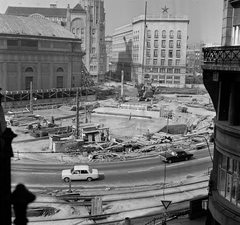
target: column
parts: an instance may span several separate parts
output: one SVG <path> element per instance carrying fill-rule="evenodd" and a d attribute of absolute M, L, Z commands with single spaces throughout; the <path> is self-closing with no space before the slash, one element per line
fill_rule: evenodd
<path fill-rule="evenodd" d="M 4 62 L 3 65 L 3 83 L 2 90 L 5 91 L 6 91 L 8 86 L 7 83 L 8 82 L 7 75 L 7 62 Z"/>
<path fill-rule="evenodd" d="M 21 62 L 18 62 L 18 81 L 17 79 L 18 85 L 18 90 L 22 90 L 23 89 L 22 86 L 22 73 L 21 66 Z"/>
<path fill-rule="evenodd" d="M 234 45 L 235 35 L 235 27 L 233 25 L 232 30 L 231 43 L 231 45 Z"/>
<path fill-rule="evenodd" d="M 237 93 L 238 89 L 239 88 L 237 84 L 233 83 L 232 83 L 230 96 L 229 103 L 229 107 L 228 120 L 228 124 L 231 126 L 235 126 L 239 125 L 239 121 L 238 119 L 239 113 L 238 100 L 237 102 L 238 98 L 237 95 L 239 94 Z"/>
<path fill-rule="evenodd" d="M 49 88 L 54 88 L 53 84 L 54 84 L 53 80 L 54 80 L 53 65 L 52 61 L 50 64 L 50 71 L 49 84 Z"/>
<path fill-rule="evenodd" d="M 236 26 L 235 35 L 235 40 L 234 45 L 237 45 L 239 36 L 239 26 Z"/>
<path fill-rule="evenodd" d="M 69 57 L 70 62 L 69 60 L 68 65 L 68 69 L 67 84 L 67 88 L 71 88 L 72 86 L 72 62 L 73 64 L 72 59 L 73 61 L 72 57 Z M 77 84 L 76 86 L 78 86 Z"/>
<path fill-rule="evenodd" d="M 236 44 L 239 45 L 240 45 L 240 28 L 239 30 L 240 27 L 238 26 L 237 25 L 238 29 L 238 39 Z"/>
<path fill-rule="evenodd" d="M 42 89 L 41 78 L 41 62 L 38 62 L 37 78 L 37 89 Z"/>

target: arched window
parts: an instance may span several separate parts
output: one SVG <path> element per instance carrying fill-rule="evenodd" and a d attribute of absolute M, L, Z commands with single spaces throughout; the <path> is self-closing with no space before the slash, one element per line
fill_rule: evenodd
<path fill-rule="evenodd" d="M 77 28 L 76 30 L 76 34 L 79 38 L 80 32 L 80 28 Z"/>
<path fill-rule="evenodd" d="M 75 34 L 75 28 L 72 28 L 72 33 Z"/>
<path fill-rule="evenodd" d="M 64 72 L 63 68 L 62 67 L 58 67 L 60 68 L 57 68 L 56 72 Z"/>
<path fill-rule="evenodd" d="M 147 37 L 150 38 L 151 38 L 151 30 L 148 30 L 147 33 Z"/>
<path fill-rule="evenodd" d="M 179 29 L 177 32 L 177 38 L 180 39 L 181 39 L 181 31 Z"/>
<path fill-rule="evenodd" d="M 155 38 L 158 38 L 159 34 L 158 30 L 155 30 L 154 35 Z"/>
<path fill-rule="evenodd" d="M 163 30 L 162 33 L 162 38 L 166 38 L 166 30 Z"/>
<path fill-rule="evenodd" d="M 170 37 L 168 38 L 174 38 L 174 31 L 172 30 L 170 30 L 169 35 Z"/>
<path fill-rule="evenodd" d="M 27 67 L 25 70 L 25 72 L 34 72 L 33 68 L 31 67 Z"/>

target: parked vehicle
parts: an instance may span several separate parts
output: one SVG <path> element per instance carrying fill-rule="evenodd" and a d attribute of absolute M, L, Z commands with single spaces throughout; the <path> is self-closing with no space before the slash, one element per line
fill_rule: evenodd
<path fill-rule="evenodd" d="M 193 155 L 193 154 L 185 152 L 184 150 L 180 149 L 168 149 L 166 152 L 160 153 L 159 157 L 163 160 L 162 161 L 169 163 L 181 161 L 186 161 L 190 159 Z"/>
<path fill-rule="evenodd" d="M 62 180 L 66 181 L 64 182 L 68 182 L 71 180 L 84 180 L 91 181 L 99 178 L 99 174 L 97 169 L 92 169 L 90 166 L 86 165 L 76 165 L 71 168 L 72 169 L 63 170 L 62 173 Z"/>

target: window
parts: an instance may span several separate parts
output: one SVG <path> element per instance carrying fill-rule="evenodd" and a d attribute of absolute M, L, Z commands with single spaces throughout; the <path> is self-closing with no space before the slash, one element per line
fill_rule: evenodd
<path fill-rule="evenodd" d="M 146 56 L 149 57 L 151 56 L 150 49 L 147 49 L 146 52 Z"/>
<path fill-rule="evenodd" d="M 180 84 L 180 76 L 174 76 L 174 84 Z"/>
<path fill-rule="evenodd" d="M 159 33 L 158 30 L 155 30 L 154 35 L 155 38 L 158 38 L 159 37 Z"/>
<path fill-rule="evenodd" d="M 173 48 L 173 40 L 169 40 L 169 48 Z"/>
<path fill-rule="evenodd" d="M 75 34 L 75 28 L 72 28 L 72 33 Z"/>
<path fill-rule="evenodd" d="M 172 29 L 169 33 L 169 38 L 173 39 L 174 37 L 174 33 Z"/>
<path fill-rule="evenodd" d="M 31 84 L 32 82 L 33 84 L 33 77 L 26 77 L 25 79 L 25 83 L 26 87 L 25 88 L 26 90 L 30 90 Z"/>
<path fill-rule="evenodd" d="M 18 46 L 18 40 L 7 40 L 7 46 Z"/>
<path fill-rule="evenodd" d="M 161 73 L 165 73 L 165 68 L 160 68 L 159 72 Z"/>
<path fill-rule="evenodd" d="M 92 35 L 96 35 L 95 34 L 96 31 L 94 27 L 92 30 Z"/>
<path fill-rule="evenodd" d="M 81 34 L 84 34 L 84 28 L 81 28 Z"/>
<path fill-rule="evenodd" d="M 167 76 L 166 79 L 166 83 L 168 84 L 172 84 L 173 78 L 172 76 Z"/>
<path fill-rule="evenodd" d="M 146 65 L 150 65 L 150 59 L 146 59 Z"/>
<path fill-rule="evenodd" d="M 147 33 L 147 38 L 151 38 L 151 30 L 148 30 Z"/>
<path fill-rule="evenodd" d="M 169 58 L 173 58 L 173 50 L 169 50 L 168 58 L 169 56 Z"/>
<path fill-rule="evenodd" d="M 63 76 L 57 76 L 57 85 L 56 83 L 57 88 L 63 88 Z"/>
<path fill-rule="evenodd" d="M 239 193 L 240 189 L 240 161 L 230 158 L 229 157 L 222 154 L 220 154 L 218 172 L 218 180 L 217 189 L 220 195 L 221 195 L 236 206 L 240 207 L 240 197 Z"/>
<path fill-rule="evenodd" d="M 176 68 L 178 69 L 174 69 L 174 73 L 176 74 L 180 74 L 180 69 Z"/>
<path fill-rule="evenodd" d="M 147 48 L 151 48 L 151 42 L 149 40 L 147 43 Z"/>
<path fill-rule="evenodd" d="M 153 59 L 153 65 L 157 65 L 158 60 L 157 59 Z"/>
<path fill-rule="evenodd" d="M 164 66 L 165 64 L 165 59 L 161 59 L 161 66 Z"/>
<path fill-rule="evenodd" d="M 33 68 L 31 67 L 27 67 L 25 70 L 25 72 L 34 72 Z"/>
<path fill-rule="evenodd" d="M 163 75 L 159 75 L 159 83 L 165 83 L 165 76 Z M 161 73 L 161 68 L 160 71 Z"/>
<path fill-rule="evenodd" d="M 88 174 L 88 171 L 86 170 L 81 170 L 81 174 Z"/>
<path fill-rule="evenodd" d="M 152 72 L 154 73 L 158 73 L 158 68 L 152 68 Z"/>
<path fill-rule="evenodd" d="M 154 48 L 158 48 L 158 40 L 155 40 L 154 43 Z"/>
<path fill-rule="evenodd" d="M 63 68 L 62 67 L 58 67 L 60 68 L 57 68 L 56 72 L 64 72 Z"/>
<path fill-rule="evenodd" d="M 162 38 L 166 38 L 166 30 L 163 30 L 162 33 Z"/>
<path fill-rule="evenodd" d="M 181 54 L 180 50 L 177 50 L 176 53 L 176 57 L 179 58 L 181 57 Z"/>
<path fill-rule="evenodd" d="M 181 39 L 181 31 L 179 29 L 177 32 L 177 39 Z"/>
<path fill-rule="evenodd" d="M 181 48 L 181 40 L 177 40 L 177 48 Z"/>
<path fill-rule="evenodd" d="M 78 27 L 76 30 L 76 35 L 79 36 L 80 34 L 80 29 Z"/>
<path fill-rule="evenodd" d="M 166 50 L 161 50 L 161 57 L 165 58 L 165 53 L 166 55 L 165 51 Z"/>
<path fill-rule="evenodd" d="M 38 47 L 38 41 L 34 40 L 21 40 L 21 46 L 26 47 Z"/>
<path fill-rule="evenodd" d="M 165 48 L 166 46 L 166 40 L 162 40 L 162 48 Z"/>
<path fill-rule="evenodd" d="M 154 57 L 158 57 L 158 49 L 154 49 Z"/>
<path fill-rule="evenodd" d="M 172 61 L 174 60 L 170 59 L 168 61 L 168 66 L 172 66 Z"/>
<path fill-rule="evenodd" d="M 96 53 L 96 48 L 94 47 L 92 47 L 92 53 Z"/>
<path fill-rule="evenodd" d="M 167 71 L 167 73 L 173 73 L 173 68 L 168 68 Z"/>
<path fill-rule="evenodd" d="M 175 66 L 176 64 L 177 66 L 180 65 L 180 61 L 181 60 L 177 59 L 176 60 Z"/>

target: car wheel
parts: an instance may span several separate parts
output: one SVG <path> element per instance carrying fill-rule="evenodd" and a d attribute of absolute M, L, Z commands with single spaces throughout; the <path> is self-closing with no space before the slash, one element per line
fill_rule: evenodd
<path fill-rule="evenodd" d="M 89 177 L 88 176 L 87 181 L 91 182 L 93 180 L 91 179 L 93 178 Z"/>
<path fill-rule="evenodd" d="M 70 180 L 67 176 L 66 178 L 65 176 L 64 181 L 68 183 Z"/>
<path fill-rule="evenodd" d="M 188 161 L 190 159 L 187 157 L 186 156 L 185 161 Z"/>
<path fill-rule="evenodd" d="M 173 162 L 170 160 L 168 160 L 168 163 L 171 164 Z"/>

